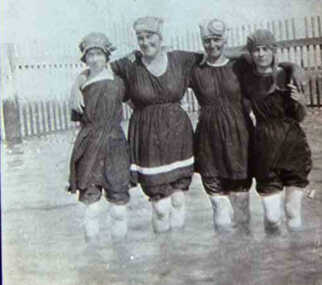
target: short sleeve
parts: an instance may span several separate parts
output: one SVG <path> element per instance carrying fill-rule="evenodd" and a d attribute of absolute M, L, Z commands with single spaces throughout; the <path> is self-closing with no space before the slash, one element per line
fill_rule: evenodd
<path fill-rule="evenodd" d="M 137 57 L 139 56 L 140 52 L 136 50 L 132 51 L 132 52 L 125 56 L 120 59 L 116 60 L 111 63 L 111 67 L 114 73 L 116 74 L 124 80 L 128 80 L 128 76 L 131 65 L 135 62 Z"/>
<path fill-rule="evenodd" d="M 190 73 L 194 65 L 202 61 L 203 55 L 202 53 L 193 52 L 177 50 L 175 51 L 173 51 L 174 56 L 176 57 L 179 62 L 183 65 L 186 71 Z"/>
<path fill-rule="evenodd" d="M 115 74 L 123 79 L 126 79 L 127 70 L 128 66 L 127 60 L 126 58 L 122 58 L 120 59 L 115 61 L 111 63 L 111 67 L 112 69 Z"/>
<path fill-rule="evenodd" d="M 120 96 L 122 102 L 125 102 L 129 100 L 129 99 L 127 95 L 127 89 L 125 88 L 125 84 L 123 79 L 117 75 L 115 75 L 115 80 L 117 80 L 118 88 L 119 92 L 119 96 Z"/>

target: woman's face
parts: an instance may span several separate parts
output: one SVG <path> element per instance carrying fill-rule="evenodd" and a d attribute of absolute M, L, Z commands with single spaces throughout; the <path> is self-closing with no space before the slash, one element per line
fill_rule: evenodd
<path fill-rule="evenodd" d="M 267 46 L 258 46 L 254 48 L 251 53 L 253 60 L 256 65 L 256 67 L 263 69 L 267 68 L 271 68 L 273 62 L 274 54 L 273 50 Z"/>
<path fill-rule="evenodd" d="M 223 53 L 224 47 L 226 43 L 226 39 L 224 38 L 217 38 L 213 37 L 215 38 L 207 38 L 203 39 L 203 43 L 204 49 L 207 54 L 208 57 L 211 58 L 216 59 L 220 57 Z"/>
<path fill-rule="evenodd" d="M 89 67 L 90 69 L 95 70 L 100 70 L 104 68 L 106 64 L 107 60 L 107 57 L 103 50 L 99 48 L 92 48 L 88 50 L 85 57 L 86 61 L 86 63 Z"/>
<path fill-rule="evenodd" d="M 141 32 L 137 34 L 137 41 L 141 51 L 146 57 L 155 58 L 157 54 L 161 51 L 161 48 L 162 40 L 158 34 L 150 32 Z"/>

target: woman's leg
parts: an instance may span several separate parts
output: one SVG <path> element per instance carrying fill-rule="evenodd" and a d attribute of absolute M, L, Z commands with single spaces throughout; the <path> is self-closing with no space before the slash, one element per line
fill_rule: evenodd
<path fill-rule="evenodd" d="M 214 231 L 231 231 L 233 228 L 233 220 L 232 222 L 234 212 L 229 197 L 229 193 L 224 192 L 222 182 L 219 178 L 215 177 L 201 176 L 203 185 L 206 192 L 207 193 L 213 209 L 213 215 Z"/>
<path fill-rule="evenodd" d="M 250 217 L 249 204 L 249 193 L 248 191 L 246 192 L 230 192 L 230 193 L 229 197 L 234 211 L 234 216 L 233 221 L 236 226 L 240 226 L 246 230 L 249 230 Z"/>
<path fill-rule="evenodd" d="M 234 211 L 230 201 L 228 195 L 224 195 L 212 194 L 214 195 L 209 195 L 209 198 L 212 205 L 213 211 L 213 213 L 214 229 L 220 231 L 231 231 L 233 228 L 233 222 L 232 222 Z"/>
<path fill-rule="evenodd" d="M 171 194 L 171 204 L 172 204 L 170 216 L 170 224 L 173 229 L 183 228 L 185 223 L 185 210 L 186 212 L 185 203 L 185 196 L 184 192 L 188 190 L 192 180 L 192 177 L 183 177 L 172 183 L 171 184 L 172 193 Z"/>
<path fill-rule="evenodd" d="M 86 208 L 84 218 L 85 238 L 88 242 L 92 241 L 96 239 L 97 239 L 99 231 L 99 212 L 98 201 L 94 203 L 86 206 Z"/>
<path fill-rule="evenodd" d="M 174 192 L 171 196 L 171 205 L 172 205 L 170 217 L 170 224 L 172 229 L 178 228 L 182 228 L 184 226 L 185 218 L 185 198 L 183 190 L 179 190 Z"/>
<path fill-rule="evenodd" d="M 112 227 L 111 232 L 112 238 L 117 239 L 122 239 L 126 237 L 128 227 L 127 220 L 127 206 L 125 205 L 119 205 L 112 203 L 110 214 L 112 222 Z"/>
<path fill-rule="evenodd" d="M 230 189 L 229 193 L 229 197 L 234 211 L 234 217 L 233 219 L 234 225 L 246 231 L 249 231 L 250 216 L 249 203 L 249 190 L 252 183 L 252 179 L 242 179 L 238 180 L 226 180 L 225 185 L 225 189 Z"/>
<path fill-rule="evenodd" d="M 287 187 L 286 186 L 285 199 L 285 209 L 286 215 L 288 219 L 287 222 L 289 229 L 294 230 L 300 229 L 302 225 L 301 211 L 301 207 L 303 195 L 303 189 L 297 187 L 291 186 Z"/>
<path fill-rule="evenodd" d="M 171 203 L 171 199 L 170 197 L 166 197 L 156 201 L 152 201 L 152 224 L 154 232 L 159 233 L 168 231 L 170 228 L 170 219 Z"/>
<path fill-rule="evenodd" d="M 266 196 L 262 196 L 262 202 L 264 210 L 264 220 L 265 230 L 269 233 L 279 233 L 280 229 L 282 210 L 281 204 L 282 202 L 282 198 L 281 191 L 277 193 L 271 194 Z"/>
<path fill-rule="evenodd" d="M 97 240 L 99 232 L 99 205 L 98 201 L 100 200 L 101 195 L 101 191 L 102 191 L 100 187 L 95 185 L 91 185 L 89 188 L 80 191 L 79 200 L 84 203 L 86 207 L 84 215 L 84 222 L 85 238 L 87 242 L 91 242 Z"/>

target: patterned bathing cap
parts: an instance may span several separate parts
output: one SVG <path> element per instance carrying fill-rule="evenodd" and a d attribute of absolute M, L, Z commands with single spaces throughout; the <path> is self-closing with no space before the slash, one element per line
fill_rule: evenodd
<path fill-rule="evenodd" d="M 199 25 L 201 38 L 203 39 L 210 38 L 222 38 L 225 36 L 226 30 L 226 26 L 224 22 L 218 19 L 212 19 L 210 20 L 206 20 L 202 23 Z"/>
<path fill-rule="evenodd" d="M 103 51 L 107 56 L 116 49 L 109 40 L 104 33 L 90 33 L 84 37 L 79 45 L 80 51 L 82 52 L 81 61 L 85 62 L 85 56 L 89 49 L 94 48 L 99 48 L 103 50 Z"/>
<path fill-rule="evenodd" d="M 255 48 L 259 46 L 266 46 L 270 48 L 274 51 L 276 50 L 276 41 L 274 36 L 273 33 L 268 30 L 264 29 L 258 29 L 252 34 L 247 37 L 247 41 L 246 48 L 250 53 Z"/>
<path fill-rule="evenodd" d="M 162 33 L 163 19 L 156 17 L 141 17 L 143 18 L 139 18 L 134 22 L 133 27 L 136 33 L 137 34 L 141 32 L 151 32 L 159 34 L 161 37 L 162 35 Z"/>

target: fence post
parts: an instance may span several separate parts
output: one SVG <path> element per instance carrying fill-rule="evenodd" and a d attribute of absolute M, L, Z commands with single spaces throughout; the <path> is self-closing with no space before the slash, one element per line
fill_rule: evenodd
<path fill-rule="evenodd" d="M 19 143 L 22 141 L 22 138 L 20 125 L 19 108 L 17 92 L 16 85 L 16 73 L 15 75 L 16 61 L 15 46 L 12 44 L 4 44 L 0 46 L 1 54 L 1 63 L 0 67 L 1 73 L 1 115 L 1 133 L 2 139 L 8 142 Z"/>

